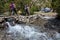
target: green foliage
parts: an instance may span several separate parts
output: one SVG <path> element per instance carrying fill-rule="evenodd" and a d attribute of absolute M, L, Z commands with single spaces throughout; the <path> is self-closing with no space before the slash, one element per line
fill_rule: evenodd
<path fill-rule="evenodd" d="M 56 9 L 56 13 L 57 11 L 59 18 L 60 16 L 60 0 L 52 0 L 52 7 L 55 11 Z"/>
<path fill-rule="evenodd" d="M 57 0 L 52 0 L 52 7 L 53 9 L 57 9 L 57 8 L 59 5 L 59 1 Z"/>
<path fill-rule="evenodd" d="M 18 10 L 20 9 L 24 15 L 25 14 L 24 5 L 28 4 L 30 8 L 30 14 L 34 14 L 34 11 L 38 11 L 40 8 L 41 5 L 43 6 L 45 5 L 45 6 L 52 6 L 50 5 L 51 2 L 50 2 L 50 0 L 48 0 L 49 2 L 48 3 L 45 0 L 35 0 L 35 1 L 32 1 L 32 0 L 0 0 L 0 12 L 5 12 L 5 11 L 9 11 L 10 10 L 9 5 L 10 5 L 11 1 L 14 1 L 15 4 L 16 4 L 16 8 Z M 39 4 L 38 6 L 37 4 Z M 45 4 L 46 4 L 46 5 Z"/>
<path fill-rule="evenodd" d="M 34 12 L 39 10 L 37 6 L 32 6 L 30 9 L 31 15 L 35 13 Z"/>
<path fill-rule="evenodd" d="M 4 6 L 4 10 L 8 11 L 9 9 L 9 3 L 5 3 Z"/>

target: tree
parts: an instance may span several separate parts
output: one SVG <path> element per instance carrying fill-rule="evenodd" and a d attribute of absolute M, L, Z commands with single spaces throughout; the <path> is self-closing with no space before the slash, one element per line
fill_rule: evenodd
<path fill-rule="evenodd" d="M 55 9 L 58 14 L 57 17 L 58 18 L 60 19 L 60 0 L 52 0 L 52 7 L 54 11 Z"/>

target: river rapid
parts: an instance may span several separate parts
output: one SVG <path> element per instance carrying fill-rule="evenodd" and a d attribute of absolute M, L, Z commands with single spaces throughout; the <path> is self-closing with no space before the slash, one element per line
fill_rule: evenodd
<path fill-rule="evenodd" d="M 5 31 L 4 29 L 5 32 L 2 37 L 1 40 L 60 40 L 60 33 L 59 33 L 55 31 L 52 31 L 48 32 L 50 31 L 47 32 L 44 30 L 39 26 L 30 25 L 20 24 L 16 24 L 15 26 L 11 26 L 9 22 L 5 22 L 9 25 L 9 29 L 8 27 Z M 43 30 L 43 31 L 42 32 L 42 30 Z M 0 33 L 1 33 L 1 32 L 0 31 Z M 2 31 L 2 33 L 3 33 L 3 32 Z"/>

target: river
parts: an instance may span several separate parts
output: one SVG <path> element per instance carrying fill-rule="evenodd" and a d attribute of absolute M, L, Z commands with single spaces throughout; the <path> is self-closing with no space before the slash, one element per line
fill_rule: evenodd
<path fill-rule="evenodd" d="M 19 24 L 14 25 L 16 26 L 11 26 L 9 22 L 7 22 L 9 26 L 10 27 L 5 30 L 3 30 L 0 32 L 0 36 L 1 36 L 0 39 L 1 40 L 60 40 L 60 33 L 56 32 L 48 32 L 44 31 L 42 32 L 41 28 L 38 26 L 31 25 Z M 1 35 L 2 34 L 2 37 Z"/>

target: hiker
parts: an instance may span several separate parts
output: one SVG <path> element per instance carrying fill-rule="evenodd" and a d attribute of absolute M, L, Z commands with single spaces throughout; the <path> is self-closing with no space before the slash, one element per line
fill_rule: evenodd
<path fill-rule="evenodd" d="M 15 2 L 11 2 L 10 7 L 10 9 L 12 13 L 13 16 L 14 14 L 15 12 L 17 15 L 16 7 L 14 3 Z"/>
<path fill-rule="evenodd" d="M 25 5 L 25 11 L 27 15 L 31 15 L 30 14 L 29 6 L 27 5 Z"/>

